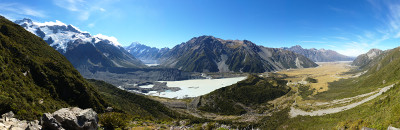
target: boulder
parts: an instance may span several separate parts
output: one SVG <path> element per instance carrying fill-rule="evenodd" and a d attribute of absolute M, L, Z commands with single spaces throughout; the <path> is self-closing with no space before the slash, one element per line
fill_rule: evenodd
<path fill-rule="evenodd" d="M 55 129 L 53 130 L 60 129 L 64 129 L 85 130 L 97 130 L 98 124 L 98 117 L 96 112 L 91 109 L 92 108 L 82 110 L 82 109 L 75 107 L 71 107 L 73 108 L 63 108 L 57 111 L 52 114 L 48 113 L 46 113 L 42 116 L 41 123 L 44 129 Z"/>
<path fill-rule="evenodd" d="M 35 130 L 40 130 L 42 128 L 39 124 L 39 121 L 35 120 L 36 121 L 28 121 L 22 120 L 22 121 L 15 118 L 14 119 L 14 114 L 11 110 L 10 112 L 3 114 L 1 119 L 0 120 L 0 130 Z"/>

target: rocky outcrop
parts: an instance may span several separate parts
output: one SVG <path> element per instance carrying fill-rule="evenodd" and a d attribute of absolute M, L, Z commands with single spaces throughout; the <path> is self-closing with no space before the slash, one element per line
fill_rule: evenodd
<path fill-rule="evenodd" d="M 379 49 L 372 49 L 367 52 L 367 53 L 359 55 L 352 63 L 353 66 L 358 66 L 362 67 L 367 65 L 371 62 L 376 58 L 378 57 L 386 51 L 383 51 Z"/>
<path fill-rule="evenodd" d="M 38 130 L 42 128 L 39 124 L 39 121 L 37 120 L 33 121 L 19 120 L 15 118 L 14 119 L 14 114 L 11 110 L 10 112 L 3 114 L 1 119 L 0 120 L 0 129 L 3 130 Z"/>
<path fill-rule="evenodd" d="M 63 108 L 57 111 L 52 114 L 50 113 L 44 113 L 40 122 L 44 129 L 50 129 L 54 130 L 58 129 L 89 130 L 96 130 L 98 126 L 98 117 L 96 112 L 91 109 L 92 108 L 82 110 L 82 109 L 75 107 L 71 108 Z"/>
<path fill-rule="evenodd" d="M 57 130 L 97 130 L 98 126 L 98 118 L 97 113 L 90 108 L 82 110 L 82 109 L 75 107 L 71 108 L 63 108 L 57 111 L 52 114 L 48 113 L 43 114 L 40 122 L 37 120 L 32 121 L 20 120 L 14 118 L 14 113 L 11 111 L 2 115 L 2 117 L 0 120 L 0 130 L 38 130 L 42 129 Z"/>

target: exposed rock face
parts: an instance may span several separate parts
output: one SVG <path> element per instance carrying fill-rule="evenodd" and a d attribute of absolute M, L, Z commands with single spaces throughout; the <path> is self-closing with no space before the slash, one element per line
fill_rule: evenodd
<path fill-rule="evenodd" d="M 98 126 L 98 117 L 96 112 L 89 108 L 90 109 L 85 109 L 83 110 L 79 108 L 75 107 L 71 108 L 63 108 L 57 111 L 52 114 L 48 113 L 46 113 L 42 116 L 41 123 L 44 129 L 55 129 L 53 130 L 59 129 L 88 130 L 96 130 Z"/>
<path fill-rule="evenodd" d="M 319 49 L 320 50 L 313 48 L 309 49 L 305 49 L 300 46 L 301 45 L 297 45 L 289 48 L 285 47 L 282 49 L 287 50 L 288 50 L 305 56 L 315 62 L 323 62 L 342 61 L 351 61 L 355 58 L 340 54 L 335 51 L 331 50 Z"/>
<path fill-rule="evenodd" d="M 162 56 L 160 59 L 161 66 L 176 68 L 186 71 L 193 72 L 253 72 L 257 73 L 269 71 L 274 71 L 292 68 L 305 68 L 319 66 L 304 56 L 293 52 L 277 48 L 269 48 L 257 45 L 248 40 L 225 40 L 213 37 L 214 36 L 201 36 L 193 38 L 185 43 L 176 46 Z"/>
<path fill-rule="evenodd" d="M 10 112 L 3 114 L 1 119 L 0 120 L 0 129 L 3 130 L 40 130 L 42 128 L 39 124 L 39 121 L 37 120 L 33 121 L 29 121 L 23 120 L 22 121 L 15 118 L 14 119 L 14 114 L 11 110 Z"/>
<path fill-rule="evenodd" d="M 385 52 L 379 49 L 372 49 L 367 52 L 367 53 L 359 55 L 353 62 L 352 65 L 356 66 L 360 66 L 360 67 L 364 66 L 368 64 L 374 59 L 383 53 Z"/>

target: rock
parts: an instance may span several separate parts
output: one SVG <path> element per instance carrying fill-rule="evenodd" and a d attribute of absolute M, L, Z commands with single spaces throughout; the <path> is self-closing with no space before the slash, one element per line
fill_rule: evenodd
<path fill-rule="evenodd" d="M 71 108 L 63 108 L 57 111 L 52 114 L 48 113 L 45 113 L 42 117 L 41 123 L 44 129 L 65 129 L 84 130 L 96 130 L 98 126 L 98 117 L 96 112 L 89 108 L 89 109 L 82 110 L 82 109 L 75 107 Z"/>
<path fill-rule="evenodd" d="M 1 119 L 0 120 L 0 130 L 6 130 L 4 129 L 13 130 L 40 130 L 42 128 L 39 124 L 39 121 L 35 120 L 36 121 L 28 121 L 22 120 L 22 121 L 15 118 L 14 117 L 14 113 L 10 111 L 10 112 L 3 114 Z"/>
<path fill-rule="evenodd" d="M 9 119 L 14 117 L 14 114 L 11 110 L 10 112 L 3 114 L 2 117 L 4 120 L 7 120 L 8 117 Z"/>
<path fill-rule="evenodd" d="M 106 112 L 112 112 L 113 110 L 113 108 L 111 107 L 107 107 L 106 110 Z"/>
<path fill-rule="evenodd" d="M 399 128 L 392 127 L 391 125 L 386 129 L 389 130 L 400 130 Z"/>

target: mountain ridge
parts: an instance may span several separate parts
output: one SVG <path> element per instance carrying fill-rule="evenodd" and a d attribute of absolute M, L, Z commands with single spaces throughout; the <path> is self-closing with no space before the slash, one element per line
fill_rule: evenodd
<path fill-rule="evenodd" d="M 303 55 L 312 60 L 315 62 L 324 62 L 343 61 L 351 61 L 355 59 L 355 58 L 343 55 L 336 52 L 337 51 L 322 49 L 314 49 L 316 48 L 306 49 L 303 48 L 299 45 L 295 45 L 297 46 L 288 47 L 284 47 L 281 49 L 292 51 L 299 54 Z"/>
<path fill-rule="evenodd" d="M 277 48 L 269 48 L 257 45 L 247 40 L 239 41 L 241 40 L 225 40 L 211 36 L 198 36 L 200 37 L 195 37 L 186 42 L 177 45 L 171 49 L 160 58 L 161 66 L 167 67 L 178 68 L 185 71 L 198 72 L 253 72 L 257 73 L 271 71 L 294 68 L 298 68 L 317 67 L 315 63 L 303 56 L 292 52 Z"/>

